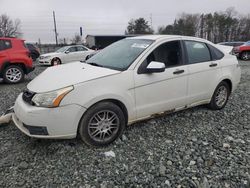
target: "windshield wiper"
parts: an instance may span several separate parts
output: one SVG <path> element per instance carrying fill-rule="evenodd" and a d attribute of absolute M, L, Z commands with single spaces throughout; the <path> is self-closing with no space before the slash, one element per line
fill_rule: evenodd
<path fill-rule="evenodd" d="M 99 67 L 104 67 L 102 65 L 92 62 L 90 63 L 86 63 L 88 64 Z"/>

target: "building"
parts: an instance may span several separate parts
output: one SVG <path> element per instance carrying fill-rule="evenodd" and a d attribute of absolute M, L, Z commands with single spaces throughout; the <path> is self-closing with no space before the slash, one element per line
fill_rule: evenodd
<path fill-rule="evenodd" d="M 86 44 L 89 48 L 93 48 L 102 49 L 111 44 L 115 42 L 128 37 L 132 37 L 136 35 L 87 35 L 86 40 Z"/>

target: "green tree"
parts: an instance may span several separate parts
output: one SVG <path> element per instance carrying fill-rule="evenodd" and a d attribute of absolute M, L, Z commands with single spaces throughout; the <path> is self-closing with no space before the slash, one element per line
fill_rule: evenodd
<path fill-rule="evenodd" d="M 124 32 L 127 34 L 153 34 L 154 32 L 153 30 L 148 23 L 148 21 L 147 21 L 143 18 L 139 18 L 135 20 L 133 19 L 128 22 L 127 30 Z"/>

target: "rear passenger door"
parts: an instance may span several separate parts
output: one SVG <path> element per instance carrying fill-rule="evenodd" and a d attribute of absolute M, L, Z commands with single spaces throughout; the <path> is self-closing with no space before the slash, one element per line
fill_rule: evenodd
<path fill-rule="evenodd" d="M 187 56 L 186 60 L 188 65 L 187 67 L 189 75 L 188 78 L 188 101 L 189 105 L 191 104 L 195 105 L 197 103 L 201 103 L 205 101 L 209 101 L 211 97 L 218 82 L 221 73 L 220 64 L 212 56 L 209 45 L 205 43 L 196 41 L 184 41 L 184 45 L 186 49 L 186 56 Z"/>
<path fill-rule="evenodd" d="M 77 60 L 80 61 L 84 61 L 85 60 L 87 55 L 88 55 L 88 50 L 82 46 L 77 46 Z"/>

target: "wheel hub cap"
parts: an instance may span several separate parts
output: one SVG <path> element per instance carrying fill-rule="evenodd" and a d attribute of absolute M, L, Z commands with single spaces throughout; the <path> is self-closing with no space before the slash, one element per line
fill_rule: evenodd
<path fill-rule="evenodd" d="M 6 73 L 6 77 L 9 81 L 14 82 L 16 82 L 20 80 L 22 76 L 22 74 L 20 70 L 16 68 L 12 68 L 8 69 Z"/>
<path fill-rule="evenodd" d="M 117 134 L 119 127 L 119 119 L 117 115 L 114 112 L 107 110 L 103 111 L 101 111 L 95 114 L 90 120 L 88 126 L 88 132 L 91 138 L 96 141 L 106 141 L 111 139 Z"/>
<path fill-rule="evenodd" d="M 217 106 L 222 107 L 225 103 L 226 102 L 228 93 L 227 92 L 227 88 L 225 86 L 221 86 L 218 90 L 216 94 L 216 99 L 215 97 L 216 104 Z"/>

